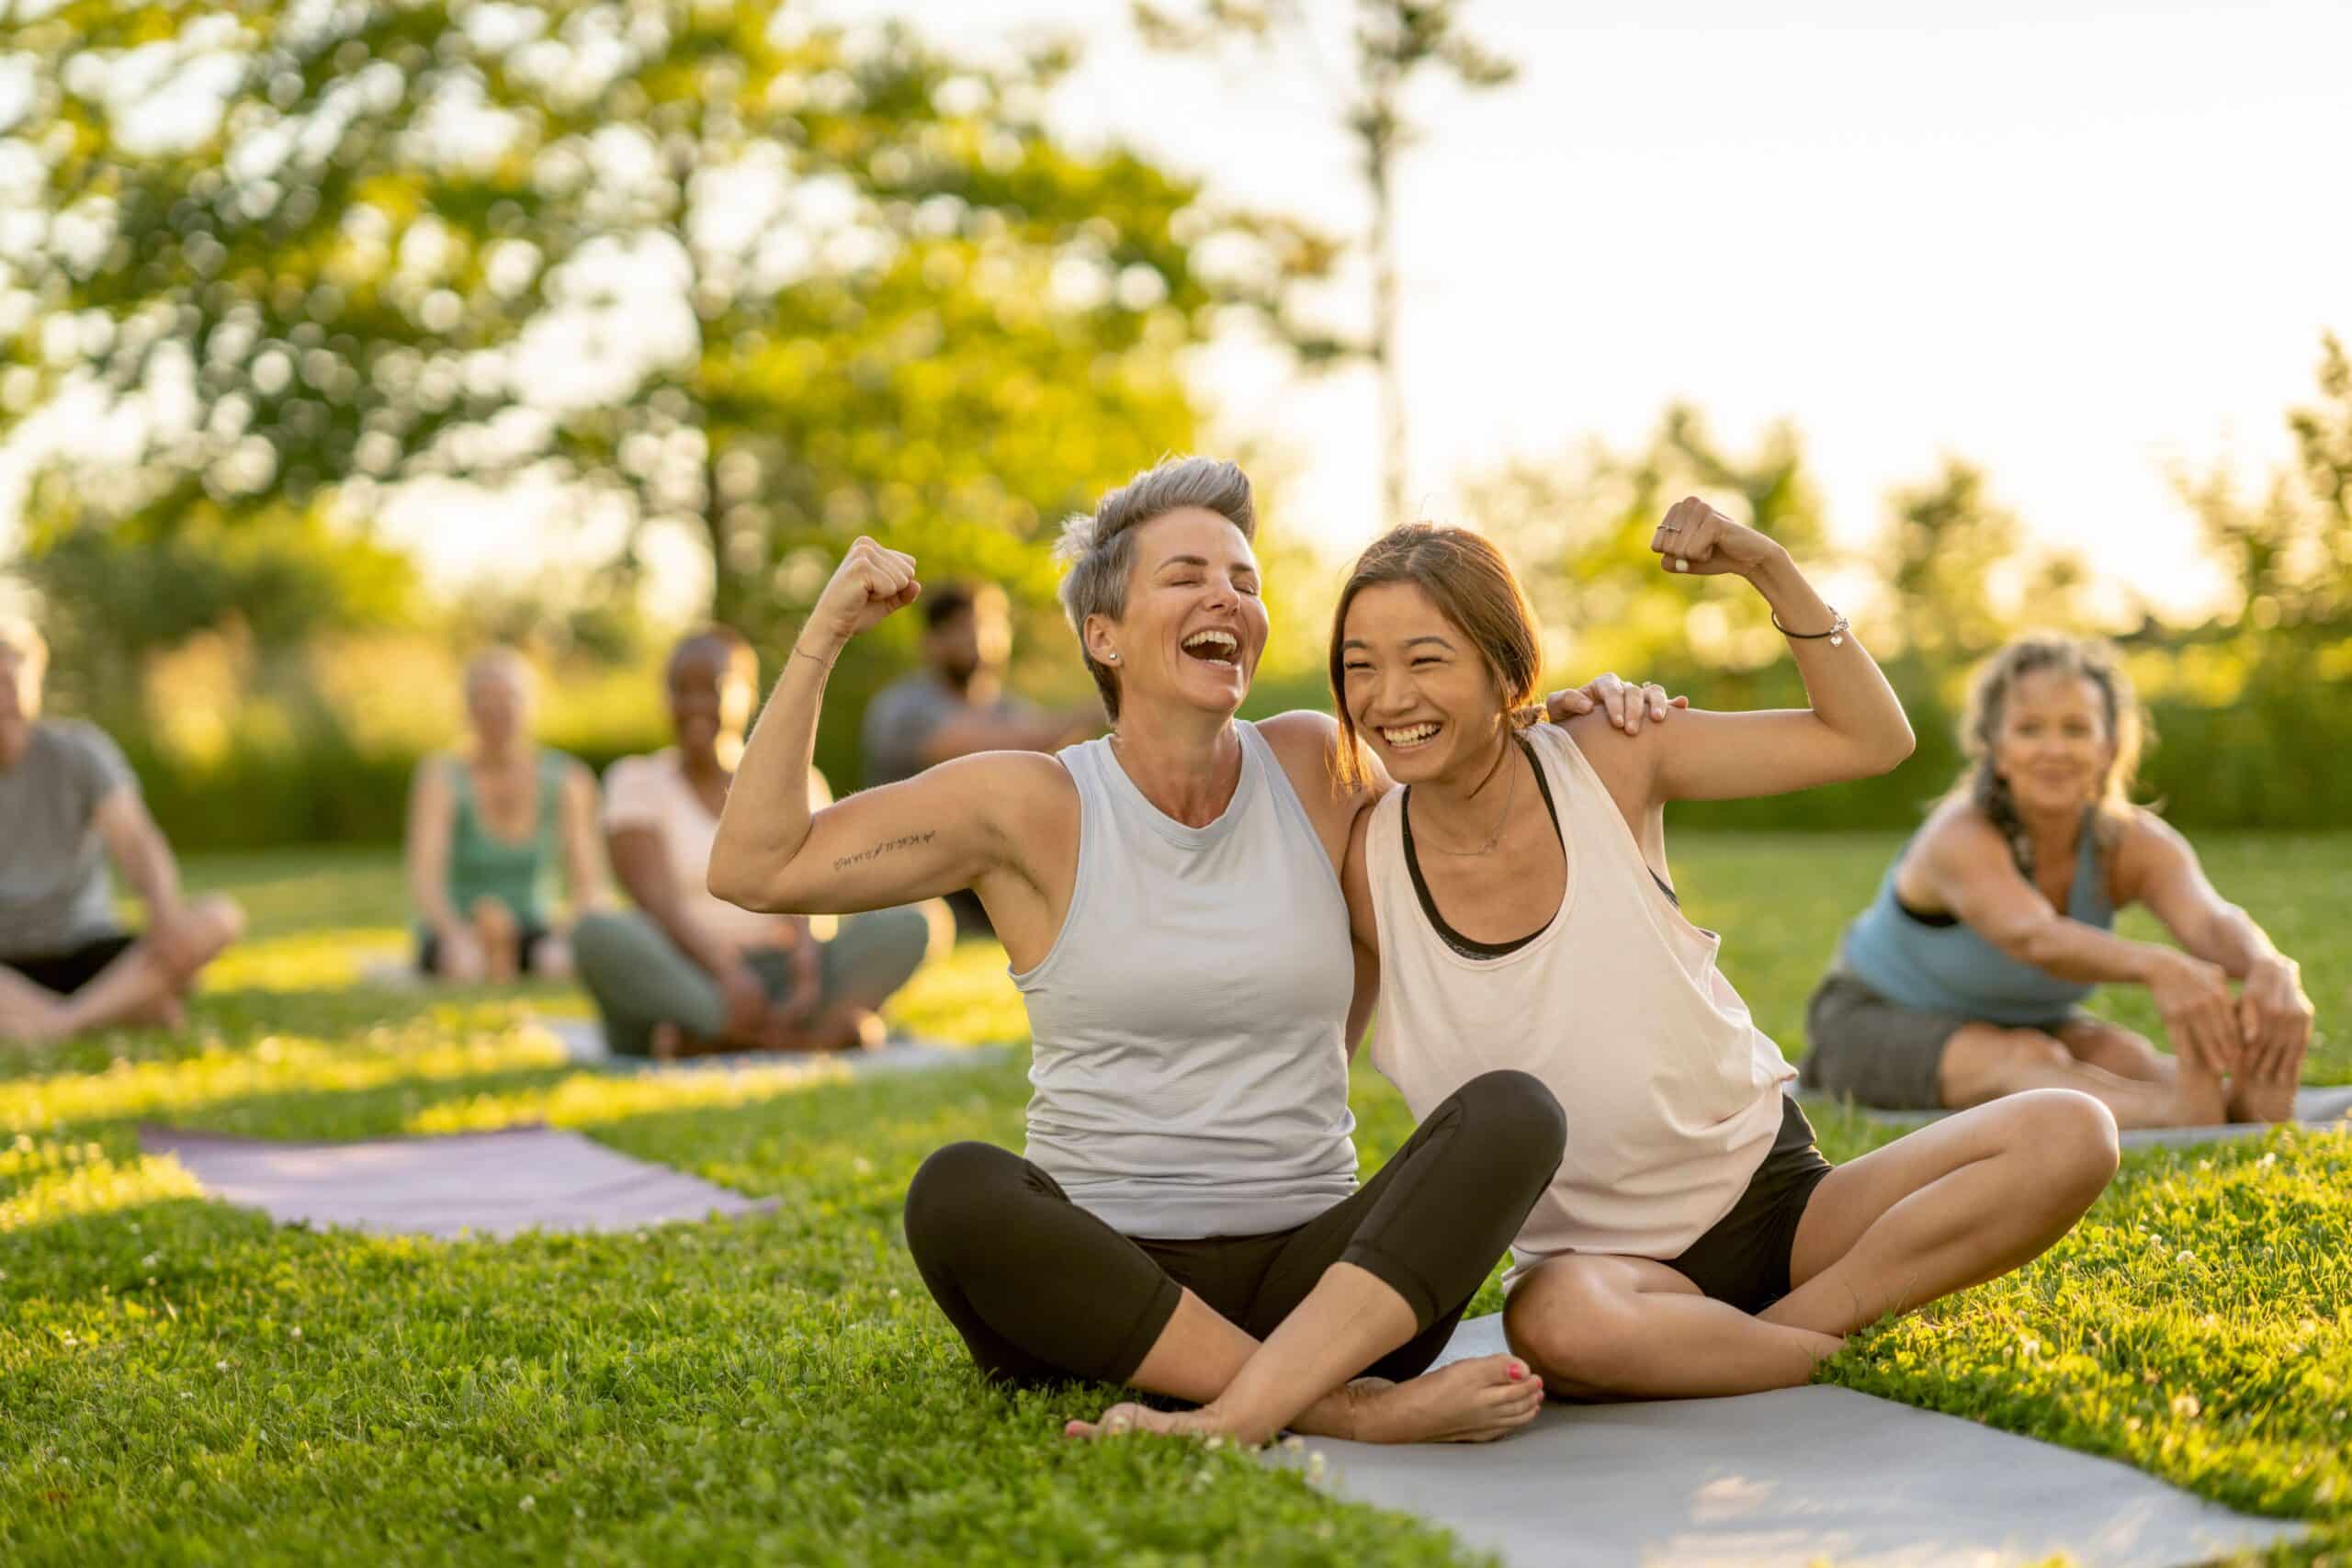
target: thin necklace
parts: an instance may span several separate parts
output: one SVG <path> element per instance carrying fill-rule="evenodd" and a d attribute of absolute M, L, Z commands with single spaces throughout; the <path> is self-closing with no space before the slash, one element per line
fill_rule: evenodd
<path fill-rule="evenodd" d="M 1476 849 L 1463 850 L 1435 843 L 1431 846 L 1442 853 L 1467 858 L 1490 854 L 1498 845 L 1510 819 L 1510 808 L 1514 799 L 1518 769 L 1512 768 L 1508 781 L 1505 802 L 1493 831 L 1482 845 Z M 1508 766 L 1514 740 L 1507 739 L 1502 757 L 1502 765 Z"/>

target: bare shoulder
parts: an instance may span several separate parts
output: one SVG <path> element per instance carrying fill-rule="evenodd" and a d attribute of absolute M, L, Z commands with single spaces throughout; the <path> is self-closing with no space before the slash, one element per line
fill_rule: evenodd
<path fill-rule="evenodd" d="M 1337 720 L 1327 712 L 1296 708 L 1255 723 L 1258 732 L 1267 742 L 1298 795 L 1312 809 L 1341 811 L 1351 815 L 1370 803 L 1375 794 L 1373 788 L 1349 785 L 1340 776 L 1335 767 L 1342 735 Z"/>
<path fill-rule="evenodd" d="M 1645 791 L 1655 770 L 1654 752 L 1663 738 L 1663 724 L 1645 725 L 1638 735 L 1629 735 L 1611 723 L 1605 711 L 1598 708 L 1555 726 L 1539 725 L 1535 728 L 1554 728 L 1565 734 L 1616 795 L 1632 786 Z M 1685 723 L 1692 716 L 1687 711 L 1675 714 L 1668 723 Z"/>
<path fill-rule="evenodd" d="M 2009 848 L 1999 829 L 1983 810 L 1966 798 L 1951 797 L 1935 805 L 1917 837 L 1914 854 L 1933 863 L 1970 860 L 1990 852 L 2008 855 Z"/>
<path fill-rule="evenodd" d="M 2111 887 L 2121 902 L 2137 901 L 2153 881 L 2198 866 L 2199 861 L 2191 843 L 2180 831 L 2152 810 L 2132 806 L 2113 830 L 2109 869 Z"/>
<path fill-rule="evenodd" d="M 973 753 L 937 764 L 903 785 L 886 785 L 886 790 L 922 784 L 944 799 L 964 801 L 995 817 L 1010 830 L 1058 826 L 1074 818 L 1079 803 L 1077 785 L 1066 767 L 1050 754 L 1026 750 L 1001 750 Z"/>

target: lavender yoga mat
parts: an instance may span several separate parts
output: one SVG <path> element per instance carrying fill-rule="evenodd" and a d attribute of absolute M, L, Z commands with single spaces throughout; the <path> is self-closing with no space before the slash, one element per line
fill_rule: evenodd
<path fill-rule="evenodd" d="M 1389 1446 L 1308 1438 L 1301 1450 L 1268 1449 L 1268 1461 L 1297 1470 L 1344 1498 L 1419 1516 L 1515 1567 L 1799 1568 L 1827 1561 L 1845 1568 L 2004 1568 L 2065 1557 L 2102 1568 L 2181 1568 L 2302 1535 L 2304 1525 L 2237 1515 L 2124 1465 L 1849 1390 L 1817 1385 L 1735 1398 L 1547 1407 L 1528 1428 L 1492 1444 Z M 1499 1316 L 1464 1322 L 1439 1362 L 1505 1350 Z"/>
<path fill-rule="evenodd" d="M 266 1212 L 277 1224 L 352 1228 L 377 1234 L 506 1238 L 524 1232 L 623 1232 L 660 1224 L 762 1212 L 775 1201 L 753 1200 L 668 1168 L 630 1158 L 574 1132 L 537 1127 L 349 1143 L 284 1143 L 148 1125 L 140 1130 L 146 1151 L 175 1156 L 211 1197 Z"/>

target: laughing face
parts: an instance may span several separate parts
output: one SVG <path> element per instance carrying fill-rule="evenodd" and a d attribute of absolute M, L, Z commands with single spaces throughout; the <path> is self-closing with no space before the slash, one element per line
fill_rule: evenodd
<path fill-rule="evenodd" d="M 2047 817 L 2079 811 L 2098 799 L 2117 753 L 2099 688 L 2091 679 L 2062 670 L 2044 668 L 2014 679 L 2004 699 L 1999 727 L 1994 737 L 1993 764 L 2021 811 Z"/>
<path fill-rule="evenodd" d="M 1364 587 L 1350 602 L 1341 633 L 1343 698 L 1354 727 L 1396 781 L 1406 784 L 1444 777 L 1475 775 L 1491 767 L 1496 747 L 1509 722 L 1498 680 L 1468 637 L 1417 583 L 1389 581 Z"/>
<path fill-rule="evenodd" d="M 1122 617 L 1091 616 L 1085 632 L 1091 654 L 1118 672 L 1123 714 L 1138 705 L 1162 701 L 1229 716 L 1246 696 L 1270 629 L 1257 565 L 1248 540 L 1228 519 L 1204 509 L 1188 508 L 1165 514 L 1134 530 L 1136 557 Z"/>

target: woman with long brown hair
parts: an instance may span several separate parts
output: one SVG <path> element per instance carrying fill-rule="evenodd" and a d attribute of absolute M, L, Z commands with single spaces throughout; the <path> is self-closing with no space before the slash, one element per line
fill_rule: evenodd
<path fill-rule="evenodd" d="M 1912 750 L 1910 726 L 1871 658 L 1777 543 L 1694 499 L 1675 505 L 1651 541 L 1668 570 L 1742 578 L 1764 598 L 1795 651 L 1811 705 L 1779 712 L 1687 713 L 1631 737 L 1580 719 L 1548 725 L 1529 709 L 1542 643 L 1532 610 L 1500 552 L 1468 530 L 1420 525 L 1396 530 L 1366 550 L 1342 591 L 1329 651 L 1347 769 L 1364 745 L 1399 784 L 1358 821 L 1343 874 L 1361 964 L 1380 976 L 1373 1059 L 1417 1111 L 1477 1070 L 1520 1069 L 1552 1089 L 1569 1119 L 1566 1158 L 1513 1243 L 1505 1329 L 1553 1390 L 1586 1399 L 1729 1394 L 1799 1383 L 1857 1327 L 2018 1267 L 2066 1233 L 2116 1169 L 2116 1124 L 2096 1100 L 2052 1089 L 1961 1114 L 1833 1168 L 1784 1087 L 1795 1074 L 1715 964 L 1720 939 L 1683 917 L 1665 856 L 1663 807 L 1675 800 L 1760 796 L 1891 770 Z"/>
<path fill-rule="evenodd" d="M 1880 1107 L 1966 1107 L 2037 1088 L 2075 1088 L 2101 1100 L 2126 1128 L 2276 1120 L 2290 1114 L 2314 1016 L 2295 963 L 2279 953 L 2252 917 L 2216 893 L 2186 838 L 2130 797 L 2145 725 L 2115 649 L 2103 643 L 2036 635 L 1995 653 L 1977 673 L 1962 733 L 1971 765 L 1891 866 L 1873 901 L 1851 925 L 1808 1008 L 1807 1085 Z M 2167 1056 L 2135 1032 L 2087 1013 L 2079 1004 L 2103 981 L 2146 987 L 2175 1047 Z M 2173 933 L 2177 948 L 2116 936 L 2116 914 L 2140 902 Z"/>

